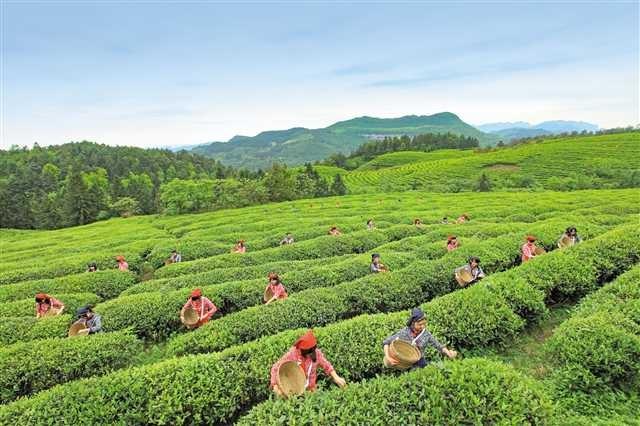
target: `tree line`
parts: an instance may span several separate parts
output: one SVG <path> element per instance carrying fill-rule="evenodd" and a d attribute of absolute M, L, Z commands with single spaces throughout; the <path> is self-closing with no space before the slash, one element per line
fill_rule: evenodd
<path fill-rule="evenodd" d="M 331 182 L 321 176 L 309 165 L 298 171 L 276 164 L 267 170 L 254 172 L 225 166 L 217 161 L 185 152 L 176 153 L 166 150 L 108 146 L 84 141 L 43 148 L 35 144 L 32 149 L 13 147 L 0 153 L 0 228 L 51 229 L 85 224 L 111 217 L 158 213 L 183 213 L 244 206 L 267 202 L 345 194 L 346 188 L 340 175 Z"/>
<path fill-rule="evenodd" d="M 448 133 L 428 133 L 411 137 L 406 135 L 391 137 L 386 137 L 380 141 L 371 141 L 360 145 L 357 149 L 347 156 L 341 153 L 334 154 L 320 163 L 350 170 L 356 168 L 360 165 L 380 155 L 393 152 L 404 151 L 420 151 L 427 152 L 444 149 L 470 149 L 479 147 L 479 142 L 476 138 Z"/>

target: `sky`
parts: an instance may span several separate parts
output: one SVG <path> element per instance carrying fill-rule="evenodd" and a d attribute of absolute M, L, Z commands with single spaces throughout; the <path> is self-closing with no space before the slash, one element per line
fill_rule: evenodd
<path fill-rule="evenodd" d="M 106 144 L 150 147 L 198 144 L 295 126 L 318 128 L 358 116 L 394 117 L 451 111 L 470 124 L 521 120 L 533 123 L 558 119 L 587 121 L 606 128 L 640 123 L 639 2 L 349 2 L 244 2 L 94 1 L 38 2 L 1 0 L 0 78 L 1 82 L 0 147 L 61 144 L 73 141 L 88 140 Z"/>

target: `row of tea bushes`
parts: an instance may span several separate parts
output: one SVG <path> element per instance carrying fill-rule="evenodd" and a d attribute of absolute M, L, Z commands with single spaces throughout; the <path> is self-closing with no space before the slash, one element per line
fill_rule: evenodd
<path fill-rule="evenodd" d="M 189 333 L 177 337 L 170 342 L 169 347 L 175 354 L 196 353 L 215 351 L 287 329 L 323 325 L 365 313 L 395 311 L 413 306 L 431 298 L 450 292 L 458 288 L 453 275 L 454 268 L 466 263 L 469 256 L 476 255 L 482 259 L 483 270 L 488 273 L 505 270 L 513 266 L 522 242 L 521 232 L 473 244 L 465 245 L 439 259 L 432 261 L 418 261 L 399 271 L 367 276 L 357 280 L 332 287 L 306 290 L 277 303 L 252 307 L 226 316 Z M 540 238 L 542 243 L 552 246 L 556 239 L 557 225 L 543 223 L 530 227 Z M 587 235 L 590 227 L 583 223 L 583 229 Z M 601 227 L 593 227 L 595 233 L 602 232 Z"/>
<path fill-rule="evenodd" d="M 269 398 L 269 371 L 271 366 L 292 344 L 305 329 L 287 331 L 242 345 L 229 348 L 219 353 L 169 359 L 160 363 L 119 371 L 106 376 L 68 383 L 31 397 L 0 407 L 0 423 L 29 424 L 55 415 L 66 423 L 181 424 L 211 424 L 228 423 L 250 407 Z M 476 345 L 505 343 L 524 327 L 527 321 L 515 313 L 524 306 L 535 306 L 544 300 L 546 292 L 571 280 L 574 273 L 570 267 L 563 267 L 556 273 L 553 268 L 564 258 L 569 266 L 578 260 L 590 266 L 591 282 L 586 284 L 586 291 L 602 277 L 621 272 L 639 260 L 640 236 L 637 227 L 623 227 L 570 249 L 558 250 L 507 272 L 493 275 L 478 285 L 437 298 L 423 305 L 429 319 L 429 328 L 439 340 L 453 344 L 456 349 L 472 348 Z M 315 329 L 319 345 L 343 377 L 352 382 L 368 378 L 383 371 L 381 342 L 387 336 L 403 326 L 407 312 L 366 315 Z M 519 282 L 517 290 L 511 293 L 503 291 L 516 277 Z M 505 300 L 501 294 L 508 294 L 511 300 Z M 451 304 L 463 309 L 448 309 Z"/>
<path fill-rule="evenodd" d="M 498 362 L 478 358 L 452 362 L 447 362 L 442 366 L 431 366 L 395 377 L 380 377 L 370 381 L 350 385 L 344 389 L 334 389 L 287 400 L 274 399 L 259 405 L 239 420 L 238 425 L 344 425 L 387 425 L 391 424 L 418 425 L 500 424 L 528 425 L 545 424 L 551 417 L 551 403 L 539 384 L 517 372 L 511 367 Z"/>
<path fill-rule="evenodd" d="M 85 377 L 101 375 L 129 365 L 132 360 L 142 349 L 142 343 L 131 334 L 125 333 L 101 333 L 86 337 L 66 338 L 52 338 L 0 347 L 0 403 L 6 403 L 21 396 L 29 395 L 52 387 L 59 384 Z"/>
<path fill-rule="evenodd" d="M 554 367 L 550 379 L 553 394 L 560 411 L 598 416 L 610 422 L 612 413 L 620 416 L 616 421 L 629 424 L 640 415 L 640 406 L 631 401 L 640 397 L 640 264 L 613 282 L 585 298 L 570 318 L 559 326 L 546 344 L 546 348 Z"/>

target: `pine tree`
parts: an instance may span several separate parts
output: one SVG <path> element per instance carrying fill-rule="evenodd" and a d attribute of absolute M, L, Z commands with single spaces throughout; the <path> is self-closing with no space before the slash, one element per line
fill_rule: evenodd
<path fill-rule="evenodd" d="M 489 177 L 484 173 L 483 172 L 479 178 L 476 188 L 477 192 L 487 192 L 491 191 L 491 183 Z"/>
<path fill-rule="evenodd" d="M 331 186 L 330 191 L 332 195 L 344 195 L 347 193 L 347 189 L 341 176 L 341 174 L 336 174 L 334 178 L 333 182 Z"/>

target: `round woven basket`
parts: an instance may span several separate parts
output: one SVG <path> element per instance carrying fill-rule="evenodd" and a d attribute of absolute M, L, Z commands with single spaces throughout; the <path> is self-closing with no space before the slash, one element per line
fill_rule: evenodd
<path fill-rule="evenodd" d="M 55 308 L 51 307 L 43 316 L 44 317 L 52 317 L 57 316 L 60 312 L 61 311 L 59 308 Z"/>
<path fill-rule="evenodd" d="M 535 255 L 541 255 L 546 253 L 546 250 L 544 248 L 540 247 L 536 247 L 535 251 Z"/>
<path fill-rule="evenodd" d="M 457 272 L 456 271 L 455 277 L 456 281 L 462 286 L 466 286 L 468 284 L 473 280 L 473 276 L 472 275 L 468 270 L 464 269 L 461 270 Z"/>
<path fill-rule="evenodd" d="M 394 368 L 404 370 L 409 368 L 419 361 L 422 356 L 418 348 L 414 346 L 410 343 L 396 338 L 389 347 L 389 355 L 400 363 L 392 367 L 389 363 L 388 365 L 388 360 L 385 360 L 385 364 Z"/>
<path fill-rule="evenodd" d="M 264 301 L 265 302 L 269 301 L 273 296 L 274 295 L 269 286 L 268 285 L 265 289 L 263 297 Z"/>
<path fill-rule="evenodd" d="M 77 320 L 79 321 L 74 322 L 69 329 L 68 333 L 68 337 L 83 336 L 89 335 L 88 334 L 88 332 L 83 331 L 87 328 L 85 322 L 82 320 Z"/>
<path fill-rule="evenodd" d="M 558 247 L 561 248 L 570 247 L 574 245 L 574 240 L 565 234 L 560 240 L 558 243 Z"/>
<path fill-rule="evenodd" d="M 294 361 L 287 361 L 280 365 L 277 376 L 277 383 L 284 396 L 288 397 L 292 395 L 302 395 L 305 390 L 306 378 L 303 369 Z"/>
<path fill-rule="evenodd" d="M 193 326 L 197 324 L 199 320 L 199 316 L 197 312 L 192 308 L 188 308 L 184 311 L 183 318 L 184 316 L 183 324 L 188 327 Z"/>

